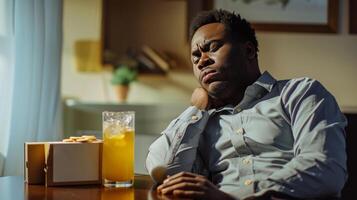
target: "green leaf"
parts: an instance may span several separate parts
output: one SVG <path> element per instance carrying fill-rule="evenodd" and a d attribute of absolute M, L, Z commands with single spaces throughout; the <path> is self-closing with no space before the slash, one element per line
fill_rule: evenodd
<path fill-rule="evenodd" d="M 137 76 L 137 72 L 136 70 L 125 65 L 121 65 L 114 71 L 113 76 L 111 82 L 112 84 L 117 85 L 128 85 L 132 82 L 136 80 Z"/>

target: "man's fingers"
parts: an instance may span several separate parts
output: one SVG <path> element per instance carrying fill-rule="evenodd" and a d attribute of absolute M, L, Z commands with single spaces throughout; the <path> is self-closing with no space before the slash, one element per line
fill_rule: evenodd
<path fill-rule="evenodd" d="M 200 88 L 196 88 L 192 94 L 191 99 L 191 105 L 197 107 L 199 109 L 201 109 L 206 110 L 209 106 L 209 97 L 207 93 L 203 88 L 199 87 Z"/>
<path fill-rule="evenodd" d="M 194 183 L 184 182 L 179 183 L 162 189 L 161 190 L 162 194 L 169 194 L 173 192 L 175 190 L 195 191 L 201 191 L 203 192 L 208 189 L 206 188 L 208 187 Z"/>
<path fill-rule="evenodd" d="M 193 183 L 199 186 L 204 186 L 204 185 L 208 186 L 211 184 L 209 184 L 210 182 L 203 176 L 196 174 L 188 172 L 180 172 L 164 180 L 163 184 L 162 184 L 159 186 L 157 188 L 158 193 L 161 193 L 163 189 L 165 189 L 177 184 L 182 183 Z"/>
<path fill-rule="evenodd" d="M 192 183 L 197 183 L 201 181 L 198 178 L 194 177 L 177 177 L 177 178 L 170 180 L 161 185 L 160 189 L 167 187 L 183 182 Z"/>
<path fill-rule="evenodd" d="M 202 191 L 192 191 L 178 190 L 174 190 L 173 193 L 174 196 L 186 198 L 193 198 L 202 199 L 204 197 L 205 193 Z"/>
<path fill-rule="evenodd" d="M 158 186 L 156 190 L 157 190 L 157 192 L 161 193 L 161 191 L 163 187 L 163 185 L 159 185 L 161 186 Z"/>
<path fill-rule="evenodd" d="M 172 180 L 177 178 L 180 177 L 201 177 L 205 178 L 202 175 L 196 174 L 189 172 L 181 172 L 179 173 L 178 173 L 165 179 L 164 182 L 165 183 Z"/>

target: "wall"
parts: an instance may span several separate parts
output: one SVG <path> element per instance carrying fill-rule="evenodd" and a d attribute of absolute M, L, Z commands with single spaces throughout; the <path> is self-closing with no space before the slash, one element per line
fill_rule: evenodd
<path fill-rule="evenodd" d="M 357 80 L 355 76 L 357 75 L 357 35 L 352 35 L 348 34 L 348 8 L 347 1 L 340 1 L 340 30 L 338 34 L 308 34 L 286 33 L 259 33 L 257 36 L 260 42 L 260 65 L 262 69 L 265 69 L 272 73 L 276 78 L 283 79 L 295 77 L 307 76 L 318 79 L 336 97 L 340 105 L 346 107 L 357 106 L 357 93 L 355 89 L 357 85 Z"/>
<path fill-rule="evenodd" d="M 348 11 L 346 1 L 341 1 L 340 32 L 337 34 L 308 34 L 286 33 L 259 33 L 260 50 L 259 57 L 262 71 L 267 70 L 278 79 L 307 76 L 320 80 L 336 97 L 341 106 L 357 106 L 357 94 L 354 89 L 357 84 L 357 79 L 353 76 L 357 75 L 357 42 L 357 35 L 351 35 L 347 34 Z M 73 61 L 73 42 L 77 39 L 99 39 L 100 27 L 100 0 L 64 0 L 64 38 L 62 80 L 62 93 L 64 97 L 73 96 L 85 101 L 115 101 L 115 96 L 109 82 L 110 76 L 108 72 L 93 74 L 76 73 Z M 129 102 L 144 103 L 185 102 L 189 101 L 191 90 L 197 85 L 191 73 L 175 73 L 166 78 L 145 77 L 133 85 L 129 98 Z M 184 23 L 176 23 L 180 28 L 176 29 L 176 34 L 172 36 L 172 45 L 178 46 L 178 54 L 187 58 L 187 51 L 188 45 L 184 40 L 186 31 Z M 167 4 L 175 4 L 177 10 L 175 12 L 185 20 L 185 1 L 166 1 Z"/>
<path fill-rule="evenodd" d="M 105 102 L 112 102 L 116 100 L 113 87 L 109 84 L 110 80 L 110 73 L 105 71 L 101 73 L 80 73 L 75 70 L 74 55 L 74 42 L 80 39 L 100 40 L 101 0 L 64 0 L 64 29 L 63 48 L 62 71 L 62 94 L 63 98 L 72 97 L 86 101 Z M 138 30 L 133 33 L 122 33 L 125 34 L 132 34 L 130 41 L 134 46 L 147 40 L 149 45 L 170 51 L 177 50 L 177 56 L 181 58 L 186 66 L 188 65 L 188 50 L 186 40 L 186 29 L 185 25 L 186 5 L 185 1 L 172 1 L 152 0 L 146 1 L 140 0 L 136 0 L 124 5 L 129 8 L 133 7 L 136 3 L 141 2 L 136 9 L 137 15 L 133 14 L 131 18 L 127 20 L 128 25 L 133 20 L 139 20 L 140 24 L 144 25 L 143 16 L 149 12 L 155 13 L 151 22 L 146 25 L 142 30 Z M 132 84 L 128 99 L 129 102 L 138 103 L 188 102 L 192 89 L 198 86 L 191 73 L 187 73 L 177 72 L 166 77 L 158 76 L 148 76 L 140 77 L 139 81 Z M 162 17 L 158 19 L 156 15 L 166 9 L 170 13 L 169 18 Z M 159 29 L 158 24 L 153 24 L 155 20 L 159 20 L 164 21 L 159 25 L 170 26 L 167 30 Z M 163 35 L 170 36 L 163 38 L 155 37 L 156 31 L 160 31 Z M 136 34 L 139 32 L 145 32 L 140 37 Z M 172 21 L 177 21 L 178 18 L 183 20 L 173 24 Z M 159 6 L 156 7 L 151 5 L 160 2 Z M 132 27 L 132 29 L 138 29 L 138 27 Z M 149 24 L 153 25 L 151 28 Z"/>

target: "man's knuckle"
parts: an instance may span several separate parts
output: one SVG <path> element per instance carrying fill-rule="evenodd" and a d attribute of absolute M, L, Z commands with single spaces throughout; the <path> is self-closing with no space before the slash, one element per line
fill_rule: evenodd
<path fill-rule="evenodd" d="M 186 182 L 184 182 L 183 184 L 182 182 L 182 187 L 188 187 L 190 185 Z"/>
<path fill-rule="evenodd" d="M 207 181 L 208 180 L 202 177 L 200 177 L 198 178 L 200 182 L 206 183 Z"/>
<path fill-rule="evenodd" d="M 199 182 L 196 184 L 200 187 L 202 187 L 206 184 L 203 182 Z"/>

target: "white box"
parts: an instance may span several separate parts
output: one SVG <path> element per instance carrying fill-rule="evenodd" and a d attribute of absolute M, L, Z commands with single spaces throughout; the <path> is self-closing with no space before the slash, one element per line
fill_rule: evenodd
<path fill-rule="evenodd" d="M 48 186 L 65 185 L 99 184 L 101 184 L 102 178 L 101 166 L 102 158 L 102 142 L 85 143 L 73 142 L 37 142 L 33 143 L 25 143 L 25 181 L 31 184 L 39 184 L 44 183 Z"/>

